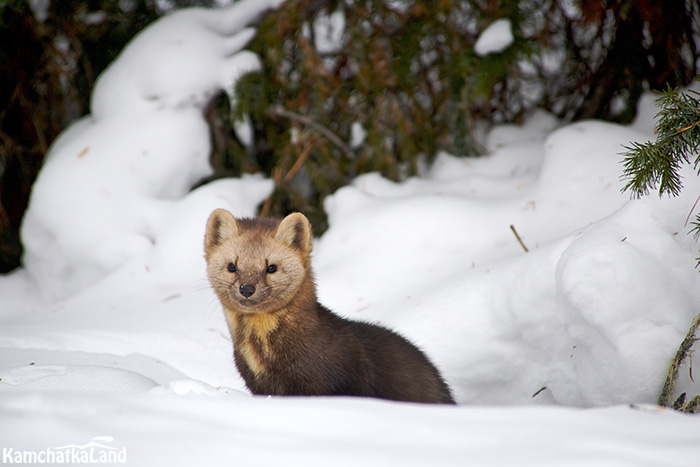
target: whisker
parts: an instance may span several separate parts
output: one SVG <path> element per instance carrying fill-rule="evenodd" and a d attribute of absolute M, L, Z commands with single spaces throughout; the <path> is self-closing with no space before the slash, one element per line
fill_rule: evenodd
<path fill-rule="evenodd" d="M 200 323 L 209 325 L 216 312 L 222 315 L 223 309 L 219 301 L 215 298 L 210 300 L 208 304 L 202 312 Z"/>

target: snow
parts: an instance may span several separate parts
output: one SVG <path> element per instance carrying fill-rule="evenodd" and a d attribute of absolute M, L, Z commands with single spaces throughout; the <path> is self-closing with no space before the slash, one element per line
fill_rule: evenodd
<path fill-rule="evenodd" d="M 41 294 L 54 299 L 78 290 L 113 271 L 130 260 L 147 254 L 153 247 L 155 232 L 165 220 L 174 200 L 182 198 L 193 185 L 212 173 L 208 162 L 210 147 L 209 130 L 202 114 L 203 106 L 219 90 L 231 91 L 238 76 L 259 66 L 257 56 L 242 49 L 255 32 L 246 25 L 264 11 L 279 4 L 280 0 L 256 1 L 247 0 L 221 10 L 194 8 L 180 10 L 162 18 L 136 36 L 98 79 L 91 96 L 91 112 L 62 133 L 50 150 L 32 194 L 31 204 L 23 222 L 22 237 L 27 250 L 24 260 L 27 270 L 42 282 Z"/>
<path fill-rule="evenodd" d="M 474 46 L 475 53 L 481 57 L 491 54 L 500 53 L 507 49 L 513 43 L 514 39 L 512 31 L 512 24 L 510 20 L 506 18 L 502 18 L 495 21 L 491 24 L 481 33 Z"/>
<path fill-rule="evenodd" d="M 19 450 L 37 450 L 45 448 L 44 439 L 49 433 L 57 446 L 73 443 L 75 439 L 90 441 L 95 432 L 108 428 L 115 448 L 126 447 L 128 465 L 323 465 L 354 466 L 360 465 L 445 466 L 477 465 L 482 466 L 587 466 L 692 466 L 697 458 L 697 419 L 672 413 L 618 407 L 585 411 L 552 407 L 544 408 L 461 408 L 429 407 L 367 400 L 327 399 L 306 400 L 301 398 L 277 399 L 249 398 L 238 395 L 211 397 L 186 397 L 171 395 L 116 396 L 108 398 L 91 395 L 63 394 L 52 396 L 50 400 L 38 395 L 20 397 L 14 394 L 4 398 L 4 419 L 15 428 L 2 439 Z M 21 436 L 31 429 L 35 437 Z M 673 437 L 678 431 L 686 435 Z"/>
<path fill-rule="evenodd" d="M 503 125 L 490 131 L 485 158 L 461 159 L 442 153 L 423 176 L 395 184 L 374 173 L 361 176 L 324 201 L 331 228 L 315 243 L 313 260 L 321 302 L 345 316 L 385 324 L 420 345 L 442 371 L 460 403 L 458 407 L 429 406 L 354 398 L 251 398 L 233 364 L 231 342 L 221 309 L 207 282 L 202 247 L 206 219 L 212 210 L 221 206 L 239 216 L 250 216 L 273 189 L 273 182 L 259 175 L 220 180 L 189 190 L 210 172 L 208 131 L 200 113 L 208 97 L 258 61 L 242 49 L 251 33 L 245 26 L 272 2 L 245 0 L 217 13 L 196 9 L 176 12 L 141 32 L 100 78 L 92 97 L 92 113 L 65 131 L 53 145 L 35 186 L 22 231 L 25 268 L 0 278 L 0 442 L 3 457 L 74 445 L 126 453 L 128 465 L 451 465 L 694 466 L 700 458 L 700 418 L 654 407 L 668 366 L 700 305 L 696 258 L 699 252 L 686 223 L 700 191 L 699 178 L 686 166 L 683 193 L 677 198 L 632 200 L 621 192 L 621 145 L 654 138 L 651 96 L 642 100 L 639 119 L 630 127 L 589 120 L 569 125 L 544 112 L 534 113 L 523 126 Z M 687 363 L 682 366 L 678 393 L 700 394 Z"/>
<path fill-rule="evenodd" d="M 351 128 L 350 147 L 354 149 L 361 147 L 365 141 L 367 136 L 367 132 L 360 122 L 353 122 Z"/>
<path fill-rule="evenodd" d="M 38 22 L 43 23 L 47 20 L 48 16 L 48 10 L 50 6 L 51 0 L 29 0 L 29 6 L 35 18 Z"/>
<path fill-rule="evenodd" d="M 317 17 L 313 24 L 315 43 L 315 48 L 319 54 L 337 53 L 342 46 L 342 41 L 346 20 L 343 11 L 336 10 L 329 15 L 324 12 Z"/>

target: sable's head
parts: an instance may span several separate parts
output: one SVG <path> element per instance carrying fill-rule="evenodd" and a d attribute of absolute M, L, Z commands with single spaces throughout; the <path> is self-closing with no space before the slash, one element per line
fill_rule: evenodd
<path fill-rule="evenodd" d="M 205 255 L 209 280 L 224 307 L 233 311 L 257 313 L 273 312 L 287 306 L 298 293 L 310 271 L 310 254 L 312 247 L 311 225 L 305 216 L 299 213 L 293 213 L 281 220 L 261 219 L 236 219 L 227 211 L 217 208 L 209 217 L 205 237 Z"/>

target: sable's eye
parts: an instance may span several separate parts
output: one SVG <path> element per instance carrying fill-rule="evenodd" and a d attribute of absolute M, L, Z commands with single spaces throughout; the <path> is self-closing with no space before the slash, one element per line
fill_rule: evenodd
<path fill-rule="evenodd" d="M 227 267 L 228 272 L 233 273 L 237 272 L 236 271 L 236 267 L 234 263 L 229 263 Z"/>
<path fill-rule="evenodd" d="M 272 274 L 276 272 L 277 270 L 277 266 L 273 264 L 273 265 L 268 266 L 267 270 L 265 271 L 269 274 Z"/>

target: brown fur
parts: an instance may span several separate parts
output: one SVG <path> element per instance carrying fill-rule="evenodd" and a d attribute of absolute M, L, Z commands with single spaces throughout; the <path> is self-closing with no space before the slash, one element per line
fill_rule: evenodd
<path fill-rule="evenodd" d="M 255 394 L 294 395 L 356 395 L 406 401 L 437 403 L 454 403 L 449 388 L 424 354 L 400 335 L 380 326 L 343 319 L 318 303 L 310 261 L 312 238 L 310 223 L 301 213 L 293 213 L 282 220 L 258 219 L 235 219 L 228 211 L 217 209 L 210 216 L 205 237 L 205 255 L 210 283 L 221 301 L 233 341 L 235 362 L 249 389 Z"/>

